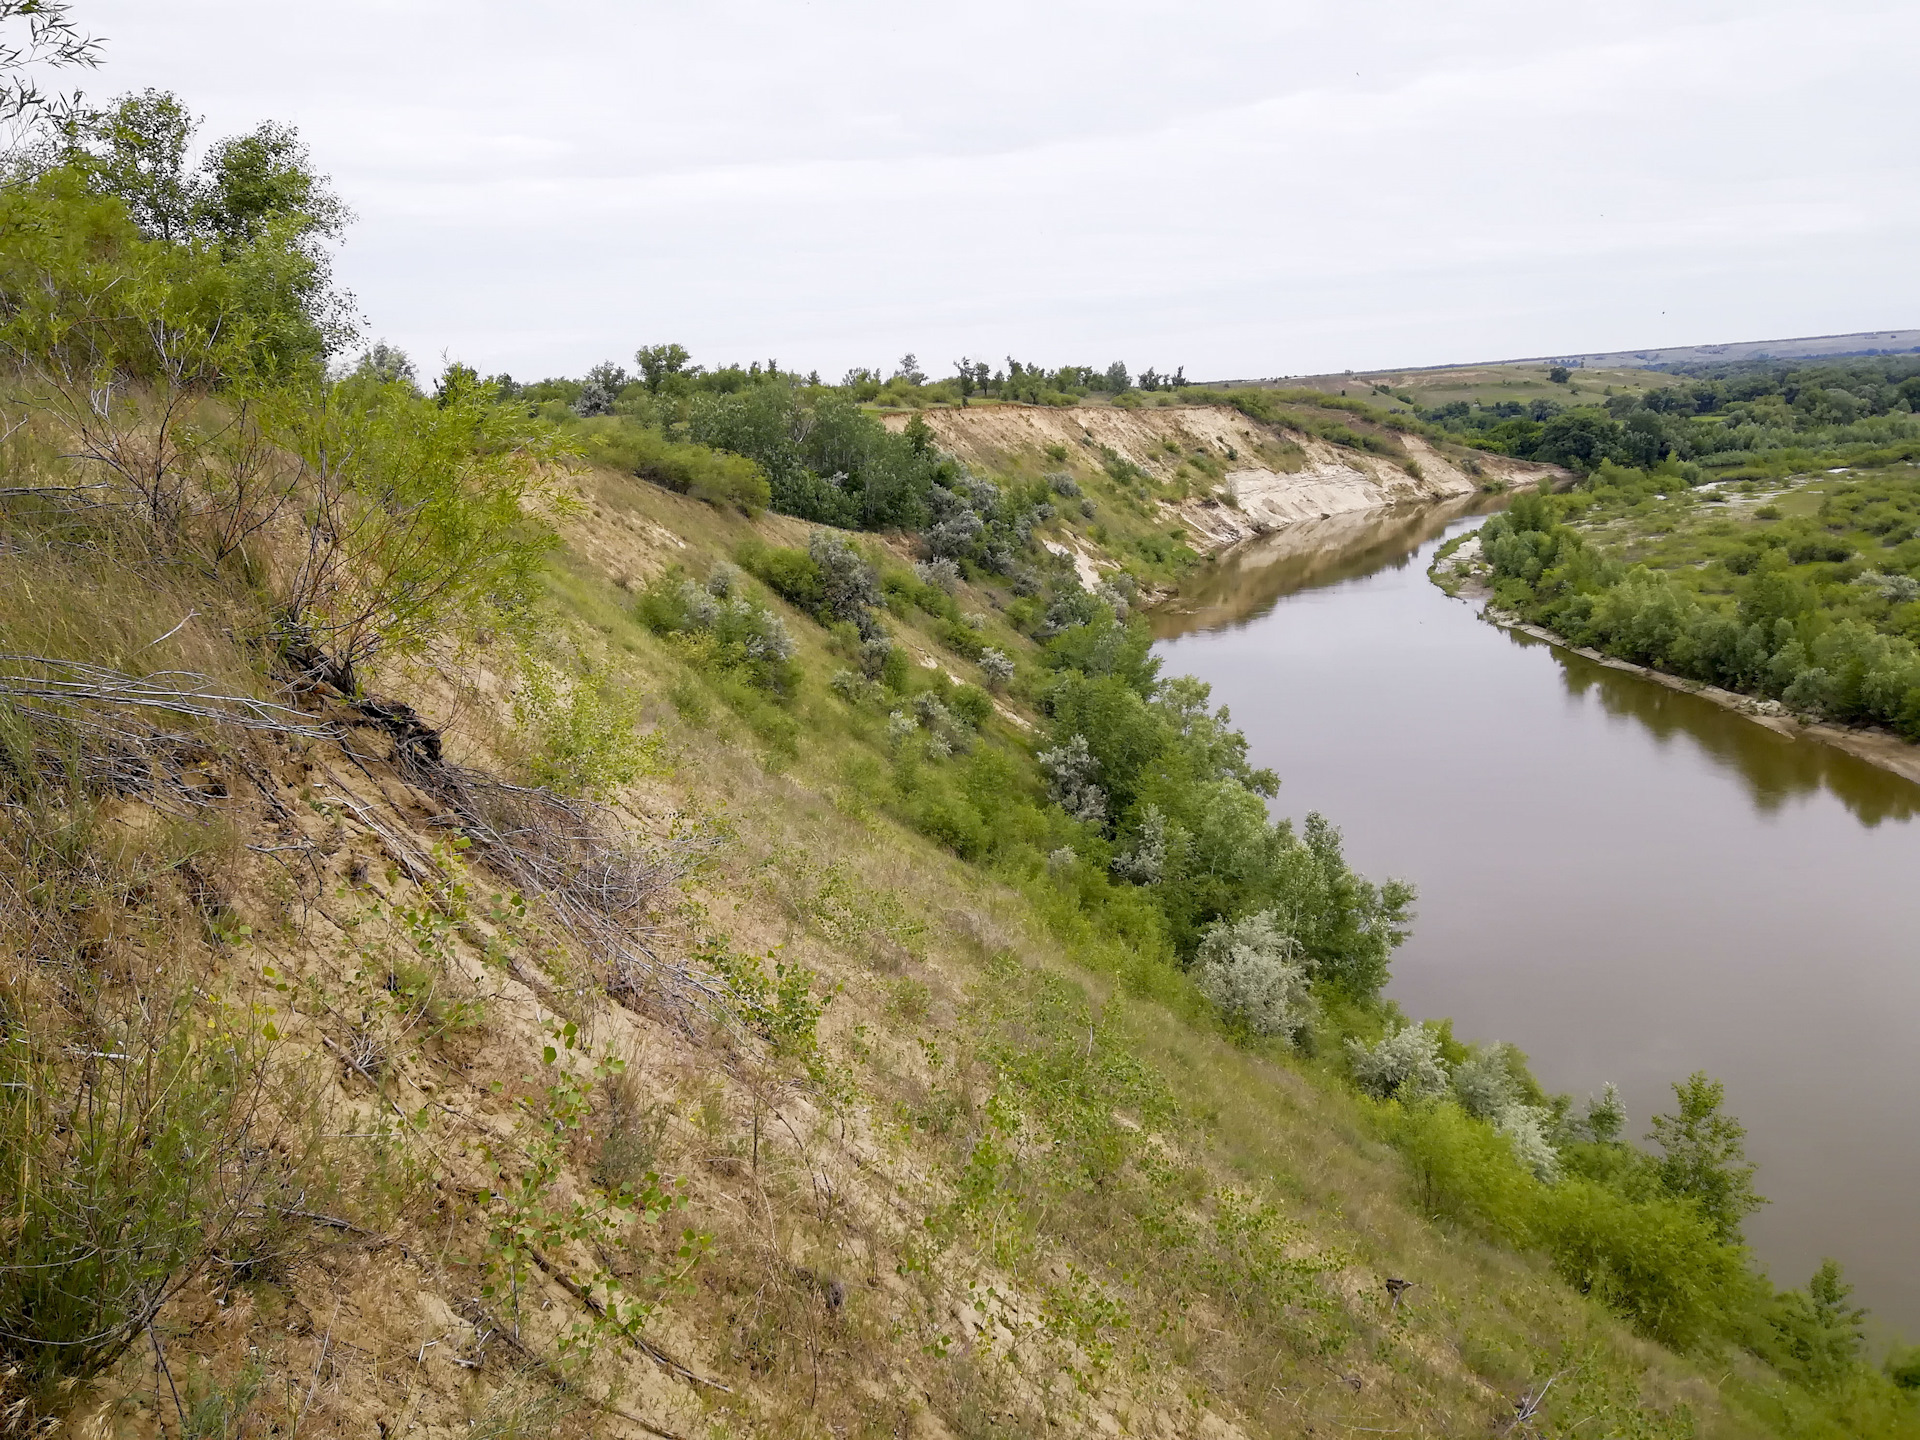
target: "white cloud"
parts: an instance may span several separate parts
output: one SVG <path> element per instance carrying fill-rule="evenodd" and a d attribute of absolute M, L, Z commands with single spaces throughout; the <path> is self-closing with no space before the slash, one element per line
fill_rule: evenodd
<path fill-rule="evenodd" d="M 1187 366 L 1189 374 L 1263 374 L 1920 324 L 1920 284 L 1908 261 L 1920 222 L 1915 160 L 1902 104 L 1920 22 L 1912 6 L 1789 3 L 1345 4 L 986 3 L 965 7 L 590 0 L 556 12 L 486 0 L 286 6 L 191 0 L 165 7 L 97 0 L 82 11 L 111 41 L 100 91 L 164 84 L 206 111 L 216 134 L 272 117 L 296 122 L 361 218 L 339 266 L 378 332 L 429 358 L 447 352 L 523 375 L 572 370 L 660 338 L 680 338 L 706 360 L 771 356 L 831 373 L 903 352 Z"/>

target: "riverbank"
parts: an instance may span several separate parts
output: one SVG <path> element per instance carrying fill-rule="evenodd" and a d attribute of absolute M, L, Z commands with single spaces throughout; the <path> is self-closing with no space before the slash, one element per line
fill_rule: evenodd
<path fill-rule="evenodd" d="M 922 412 L 921 417 L 940 447 L 976 471 L 1000 475 L 1043 474 L 1068 468 L 1070 458 L 1105 466 L 1110 472 L 1142 483 L 1132 498 L 1149 503 L 1155 521 L 1180 523 L 1198 552 L 1216 555 L 1293 525 L 1419 503 L 1452 500 L 1486 491 L 1515 490 L 1567 475 L 1560 468 L 1431 443 L 1417 435 L 1396 433 L 1390 438 L 1405 460 L 1346 446 L 1284 424 L 1266 424 L 1223 404 L 1132 408 L 1005 406 Z M 884 416 L 888 429 L 903 430 L 911 416 Z"/>
<path fill-rule="evenodd" d="M 1881 1324 L 1911 1334 L 1920 1329 L 1920 1259 L 1898 1199 L 1920 1180 L 1920 1154 L 1883 1143 L 1898 1127 L 1911 1046 L 1899 1027 L 1920 983 L 1901 962 L 1920 902 L 1909 882 L 1920 789 L 1831 745 L 1806 744 L 1640 677 L 1478 621 L 1477 606 L 1455 605 L 1425 574 L 1440 537 L 1410 532 L 1398 556 L 1373 533 L 1353 537 L 1352 566 L 1321 554 L 1296 588 L 1250 606 L 1207 604 L 1155 646 L 1165 674 L 1196 675 L 1249 735 L 1249 759 L 1283 775 L 1276 808 L 1295 819 L 1316 811 L 1337 819 L 1351 853 L 1367 872 L 1405 877 L 1420 889 L 1418 925 L 1395 959 L 1387 994 L 1410 1016 L 1450 1016 L 1456 1036 L 1515 1042 L 1546 1090 L 1583 1096 L 1616 1082 L 1636 1137 L 1672 1102 L 1668 1084 L 1699 1068 L 1727 1085 L 1728 1107 L 1747 1127 L 1767 1208 L 1749 1220 L 1748 1241 L 1778 1283 L 1798 1282 L 1832 1254 Z M 1457 516 L 1445 535 L 1473 531 L 1481 518 Z M 1838 1110 L 1817 1097 L 1853 1096 Z"/>
<path fill-rule="evenodd" d="M 1455 538 L 1439 550 L 1428 570 L 1429 578 L 1449 596 L 1479 606 L 1480 617 L 1491 624 L 1529 636 L 1613 670 L 1631 674 L 1679 692 L 1695 695 L 1787 738 L 1811 740 L 1834 747 L 1880 769 L 1920 785 L 1920 747 L 1882 728 L 1836 724 L 1775 701 L 1676 675 L 1586 646 L 1492 603 L 1491 571 L 1480 551 L 1478 531 Z"/>
<path fill-rule="evenodd" d="M 1839 748 L 1859 759 L 1920 784 L 1920 747 L 1884 731 L 1843 727 L 1797 713 L 1775 701 L 1736 692 L 1679 677 L 1609 655 L 1589 647 L 1576 645 L 1564 637 L 1487 603 L 1479 613 L 1488 623 L 1530 636 L 1614 670 L 1625 672 L 1677 691 L 1698 696 L 1784 736 L 1818 741 Z"/>

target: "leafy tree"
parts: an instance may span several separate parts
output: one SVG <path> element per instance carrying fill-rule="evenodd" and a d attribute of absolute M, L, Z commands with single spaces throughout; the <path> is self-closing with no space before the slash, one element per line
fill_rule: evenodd
<path fill-rule="evenodd" d="M 47 114 L 57 119 L 68 112 L 70 103 L 44 92 L 29 71 L 33 69 L 92 68 L 98 66 L 100 41 L 81 34 L 69 17 L 70 0 L 0 0 L 0 122 L 13 123 Z"/>
<path fill-rule="evenodd" d="M 277 226 L 282 244 L 309 242 L 312 237 L 338 238 L 351 217 L 324 177 L 315 173 L 308 150 L 291 127 L 268 122 L 249 133 L 216 141 L 197 168 L 188 161 L 200 122 L 174 93 L 151 88 L 121 97 L 105 110 L 77 112 L 63 124 L 64 147 L 53 158 L 87 172 L 96 188 L 124 199 L 136 224 L 148 237 L 177 242 L 205 238 L 234 248 L 261 241 Z"/>
<path fill-rule="evenodd" d="M 1803 1291 L 1789 1291 L 1779 1296 L 1769 1320 L 1776 1345 L 1810 1385 L 1819 1388 L 1834 1386 L 1857 1366 L 1864 1345 L 1863 1310 L 1849 1304 L 1853 1288 L 1844 1280 L 1840 1265 L 1831 1258 L 1824 1260 Z"/>
<path fill-rule="evenodd" d="M 1122 361 L 1114 361 L 1104 371 L 1101 387 L 1110 394 L 1119 394 L 1131 388 L 1131 381 L 1127 367 Z"/>
<path fill-rule="evenodd" d="M 120 200 L 135 231 L 144 239 L 166 245 L 204 247 L 221 261 L 223 286 L 254 323 L 256 359 L 268 348 L 281 368 L 320 359 L 350 341 L 354 332 L 350 302 L 331 290 L 331 261 L 322 241 L 337 237 L 350 218 L 290 128 L 272 125 L 217 143 L 197 169 L 188 162 L 198 121 L 171 92 L 150 90 L 122 97 L 106 110 L 73 110 L 58 126 L 58 143 L 42 146 L 24 163 L 28 183 L 53 184 L 55 174 L 79 179 L 91 192 Z"/>
<path fill-rule="evenodd" d="M 926 374 L 920 369 L 916 354 L 909 352 L 897 362 L 893 380 L 915 387 L 924 386 L 928 380 Z"/>
<path fill-rule="evenodd" d="M 99 188 L 124 200 L 137 227 L 150 238 L 182 242 L 194 236 L 202 206 L 203 180 L 188 167 L 189 150 L 200 122 L 174 94 L 152 88 L 122 97 L 109 109 L 80 115 L 67 122 L 68 159 L 87 168 Z"/>
<path fill-rule="evenodd" d="M 1744 1158 L 1744 1126 L 1720 1111 L 1725 1098 L 1724 1085 L 1697 1071 L 1686 1080 L 1672 1085 L 1678 1105 L 1676 1114 L 1655 1116 L 1649 1136 L 1664 1152 L 1655 1167 L 1659 1182 L 1668 1195 L 1695 1203 L 1723 1243 L 1739 1244 L 1741 1221 L 1766 1202 L 1752 1188 L 1756 1167 Z"/>
<path fill-rule="evenodd" d="M 482 383 L 476 369 L 457 361 L 451 361 L 435 383 L 433 400 L 441 409 L 480 394 Z"/>
<path fill-rule="evenodd" d="M 587 417 L 611 414 L 620 393 L 631 381 L 625 369 L 607 360 L 596 365 L 588 371 L 579 395 L 572 404 L 576 414 Z"/>
<path fill-rule="evenodd" d="M 1591 1140 L 1602 1145 L 1616 1144 L 1626 1127 L 1627 1117 L 1625 1107 L 1614 1082 L 1606 1082 L 1599 1097 L 1590 1099 L 1582 1125 Z"/>
<path fill-rule="evenodd" d="M 690 371 L 687 367 L 691 357 L 687 349 L 676 342 L 642 347 L 636 352 L 635 359 L 640 368 L 643 381 L 650 394 L 659 395 L 664 387 L 676 377 L 698 373 L 698 366 Z"/>
<path fill-rule="evenodd" d="M 357 361 L 352 373 L 356 377 L 382 384 L 401 384 L 417 390 L 418 378 L 414 364 L 404 351 L 382 339 L 375 342 Z"/>
<path fill-rule="evenodd" d="M 1555 365 L 1548 370 L 1548 378 L 1550 382 L 1557 384 L 1564 384 L 1569 383 L 1572 374 L 1567 366 Z"/>
<path fill-rule="evenodd" d="M 352 215 L 332 192 L 327 178 L 315 174 L 309 153 L 293 128 L 268 122 L 251 132 L 215 143 L 202 165 L 207 185 L 197 199 L 196 225 L 231 244 L 260 241 L 275 223 L 292 220 L 298 237 L 339 238 Z"/>
<path fill-rule="evenodd" d="M 967 405 L 970 397 L 975 392 L 978 382 L 975 364 L 968 357 L 962 357 L 955 365 L 957 376 L 957 381 L 963 408 Z"/>

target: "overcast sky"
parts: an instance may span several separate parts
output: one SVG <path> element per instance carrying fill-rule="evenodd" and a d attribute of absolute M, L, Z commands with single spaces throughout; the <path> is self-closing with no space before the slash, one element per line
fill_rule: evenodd
<path fill-rule="evenodd" d="M 768 358 L 830 376 L 913 352 L 936 374 L 959 357 L 1175 367 L 1197 378 L 1279 375 L 1920 325 L 1920 155 L 1912 106 L 1920 5 L 1905 3 L 1644 3 L 1302 2 L 862 4 L 847 0 L 577 0 L 566 7 L 478 0 L 76 0 L 76 17 L 107 39 L 107 64 L 85 83 L 96 98 L 154 84 L 180 92 L 217 137 L 271 118 L 295 123 L 357 217 L 338 264 L 368 323 L 433 372 L 443 354 L 532 379 L 677 339 L 705 363 Z"/>

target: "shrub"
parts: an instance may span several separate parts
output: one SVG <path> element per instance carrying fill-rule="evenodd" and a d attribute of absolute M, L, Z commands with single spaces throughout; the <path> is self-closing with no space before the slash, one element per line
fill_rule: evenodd
<path fill-rule="evenodd" d="M 993 646 L 982 649 L 977 661 L 983 676 L 990 688 L 999 689 L 1011 682 L 1015 673 L 1014 662 L 1001 650 Z"/>
<path fill-rule="evenodd" d="M 910 822 L 916 830 L 950 849 L 964 859 L 977 859 L 988 853 L 991 845 L 991 836 L 980 816 L 964 799 L 944 789 L 930 786 L 914 796 L 909 806 Z"/>
<path fill-rule="evenodd" d="M 1453 1070 L 1452 1083 L 1455 1096 L 1465 1111 L 1476 1118 L 1492 1121 L 1521 1101 L 1520 1091 L 1509 1064 L 1505 1047 L 1498 1044 L 1476 1046 Z"/>
<path fill-rule="evenodd" d="M 782 618 L 750 598 L 734 593 L 739 583 L 730 567 L 716 571 L 706 590 L 670 573 L 653 582 L 643 593 L 636 608 L 637 618 L 655 633 L 679 638 L 691 662 L 714 673 L 737 675 L 755 689 L 780 697 L 791 696 L 799 686 L 800 670 L 794 659 L 797 648 Z"/>
<path fill-rule="evenodd" d="M 1193 973 L 1197 985 L 1230 1021 L 1260 1036 L 1281 1036 L 1294 1043 L 1318 1016 L 1298 942 L 1285 931 L 1272 911 L 1263 911 L 1236 921 L 1218 923 L 1205 932 L 1196 954 Z"/>
<path fill-rule="evenodd" d="M 929 735 L 929 753 L 936 758 L 944 758 L 952 753 L 970 748 L 971 740 L 970 732 L 962 725 L 939 697 L 931 691 L 924 691 L 914 697 L 913 704 L 914 714 L 920 725 Z"/>
<path fill-rule="evenodd" d="M 829 678 L 828 684 L 831 691 L 849 704 L 859 705 L 878 701 L 881 692 L 879 687 L 873 680 L 852 670 L 843 668 L 835 671 Z"/>
<path fill-rule="evenodd" d="M 1427 1213 L 1472 1224 L 1512 1244 L 1534 1244 L 1540 1184 L 1517 1163 L 1510 1145 L 1490 1128 L 1450 1103 L 1391 1110 L 1391 1134 L 1412 1168 L 1420 1208 Z"/>
<path fill-rule="evenodd" d="M 779 1054 L 810 1057 L 817 1047 L 818 1021 L 832 998 L 831 992 L 815 998 L 813 972 L 796 964 L 775 960 L 770 977 L 761 961 L 734 953 L 724 937 L 706 940 L 696 952 L 695 960 L 723 979 L 735 1016 L 749 1029 L 770 1043 Z"/>
<path fill-rule="evenodd" d="M 289 659 L 305 664 L 305 652 L 322 649 L 347 671 L 374 655 L 416 655 L 449 630 L 496 628 L 526 614 L 539 591 L 540 576 L 558 536 L 531 517 L 555 501 L 550 463 L 562 454 L 556 435 L 475 391 L 443 403 L 415 397 L 402 387 L 349 380 L 319 389 L 295 387 L 263 401 L 266 436 L 297 460 L 307 533 L 281 602 Z"/>
<path fill-rule="evenodd" d="M 937 556 L 931 559 L 914 563 L 914 574 L 921 584 L 938 588 L 951 596 L 958 588 L 962 578 L 959 567 L 952 559 Z"/>
<path fill-rule="evenodd" d="M 671 441 L 660 432 L 617 420 L 589 422 L 587 447 L 592 458 L 650 482 L 717 507 L 734 506 L 752 515 L 767 507 L 772 493 L 763 467 L 750 458 L 700 445 Z"/>
<path fill-rule="evenodd" d="M 1559 1179 L 1561 1163 L 1559 1153 L 1549 1137 L 1553 1117 L 1549 1111 L 1541 1107 L 1510 1103 L 1494 1119 L 1494 1128 L 1511 1144 L 1516 1159 L 1538 1179 L 1551 1185 Z"/>
<path fill-rule="evenodd" d="M 533 744 L 528 761 L 529 780 L 566 794 L 582 794 L 602 797 L 648 773 L 658 773 L 661 738 L 657 733 L 640 734 L 638 697 L 591 675 L 563 676 L 551 666 L 536 663 L 529 666 L 513 699 L 517 719 L 530 733 Z"/>
<path fill-rule="evenodd" d="M 979 633 L 962 620 L 941 620 L 934 628 L 935 634 L 946 648 L 963 657 L 977 662 L 985 654 L 986 647 Z"/>
<path fill-rule="evenodd" d="M 1449 1083 L 1448 1069 L 1440 1054 L 1440 1036 L 1427 1026 L 1407 1024 L 1390 1031 L 1372 1048 L 1351 1037 L 1347 1043 L 1354 1080 L 1362 1089 L 1380 1098 L 1419 1099 L 1445 1094 Z"/>
<path fill-rule="evenodd" d="M 822 612 L 829 619 L 861 623 L 870 607 L 885 603 L 875 570 L 862 553 L 846 537 L 818 529 L 810 538 L 807 552 L 820 576 Z"/>
<path fill-rule="evenodd" d="M 1538 1227 L 1557 1271 L 1572 1285 L 1621 1313 L 1645 1335 L 1680 1350 L 1696 1344 L 1720 1325 L 1725 1301 L 1740 1294 L 1746 1283 L 1739 1249 L 1719 1242 L 1710 1223 L 1691 1204 L 1660 1198 L 1634 1203 L 1607 1188 L 1577 1176 L 1542 1191 Z"/>
<path fill-rule="evenodd" d="M 818 566 L 807 552 L 785 547 L 770 547 L 754 538 L 742 543 L 736 553 L 736 559 L 742 567 L 768 585 L 776 594 L 807 613 L 818 615 L 823 607 L 826 593 L 824 579 Z"/>
<path fill-rule="evenodd" d="M 1038 755 L 1039 764 L 1048 777 L 1050 798 L 1073 819 L 1088 824 L 1103 824 L 1108 814 L 1107 793 L 1092 779 L 1100 767 L 1089 747 L 1085 735 L 1076 732 L 1070 735 L 1059 745 Z"/>
<path fill-rule="evenodd" d="M 964 684 L 956 687 L 947 698 L 946 704 L 955 717 L 971 728 L 977 730 L 995 713 L 992 698 L 979 687 Z"/>
<path fill-rule="evenodd" d="M 298 1205 L 285 1154 L 276 1154 L 267 1114 L 274 1083 L 269 1048 L 233 1009 L 196 1009 L 188 995 L 151 993 L 115 1001 L 93 994 L 82 1024 L 69 1031 L 49 1015 L 12 1019 L 0 1045 L 0 1174 L 7 1176 L 6 1243 L 0 1254 L 0 1351 L 12 1364 L 7 1385 L 31 1392 L 100 1375 L 125 1353 L 164 1305 L 220 1255 L 234 1261 L 260 1252 L 281 1223 L 280 1207 Z"/>

